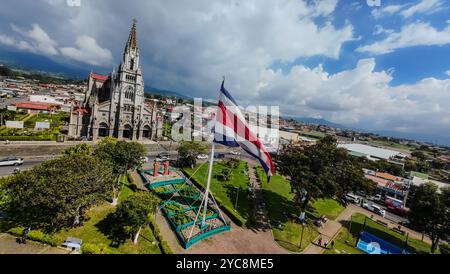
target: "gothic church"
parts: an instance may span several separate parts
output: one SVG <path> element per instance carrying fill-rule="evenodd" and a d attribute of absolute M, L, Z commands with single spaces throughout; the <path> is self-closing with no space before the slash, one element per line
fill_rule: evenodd
<path fill-rule="evenodd" d="M 125 48 L 123 55 L 123 59 L 116 74 L 115 70 L 107 76 L 94 73 L 90 73 L 88 80 L 88 84 L 84 102 L 74 108 L 71 115 L 69 130 L 69 137 L 79 137 L 96 140 L 100 137 L 112 136 L 121 139 L 144 141 L 156 139 L 161 134 L 162 122 L 157 115 L 157 108 L 155 104 L 146 104 L 144 96 L 144 84 L 140 64 L 140 53 L 137 40 L 136 20 L 134 21 Z"/>

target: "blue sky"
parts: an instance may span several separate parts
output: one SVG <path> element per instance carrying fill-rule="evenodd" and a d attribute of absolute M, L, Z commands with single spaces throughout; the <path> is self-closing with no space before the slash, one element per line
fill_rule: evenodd
<path fill-rule="evenodd" d="M 28 56 L 38 56 L 49 62 L 75 69 L 93 70 L 106 73 L 119 64 L 132 19 L 138 19 L 138 40 L 141 50 L 141 64 L 147 85 L 186 93 L 187 95 L 214 99 L 223 74 L 227 76 L 227 87 L 241 105 L 278 105 L 282 114 L 322 118 L 346 125 L 366 129 L 395 132 L 402 135 L 421 136 L 430 139 L 448 140 L 450 135 L 450 26 L 450 2 L 443 0 L 380 1 L 380 6 L 369 6 L 366 0 L 220 0 L 176 1 L 112 0 L 80 1 L 80 7 L 68 6 L 66 0 L 11 1 L 0 0 L 0 57 L 10 57 L 26 63 Z M 28 16 L 18 16 L 17 10 Z"/>

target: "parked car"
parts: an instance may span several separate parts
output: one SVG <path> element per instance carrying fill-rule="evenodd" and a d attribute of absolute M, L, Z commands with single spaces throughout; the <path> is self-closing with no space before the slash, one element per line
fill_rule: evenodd
<path fill-rule="evenodd" d="M 366 197 L 366 193 L 363 191 L 359 190 L 355 192 L 357 193 L 356 194 L 362 197 Z"/>
<path fill-rule="evenodd" d="M 205 154 L 199 154 L 197 157 L 197 159 L 204 160 L 208 159 L 208 156 Z"/>
<path fill-rule="evenodd" d="M 347 194 L 346 194 L 345 198 L 348 202 L 352 202 L 353 203 L 358 204 L 360 203 L 360 199 L 356 196 L 353 194 L 349 193 Z"/>
<path fill-rule="evenodd" d="M 148 163 L 149 162 L 149 158 L 147 157 L 142 157 L 142 161 L 145 163 Z"/>
<path fill-rule="evenodd" d="M 10 157 L 0 160 L 0 166 L 18 166 L 23 164 L 24 163 L 24 159 L 19 157 Z"/>
<path fill-rule="evenodd" d="M 217 155 L 216 153 L 214 157 L 218 159 L 222 159 L 225 158 L 225 153 L 217 153 Z"/>
<path fill-rule="evenodd" d="M 371 211 L 383 217 L 385 217 L 385 210 L 380 207 L 377 205 L 371 205 Z"/>
<path fill-rule="evenodd" d="M 161 153 L 157 155 L 156 161 L 160 161 L 158 162 L 165 161 L 169 161 L 170 159 L 170 154 L 168 153 Z"/>
<path fill-rule="evenodd" d="M 237 156 L 241 155 L 241 153 L 237 151 L 231 151 L 230 154 Z"/>
<path fill-rule="evenodd" d="M 373 205 L 369 203 L 365 200 L 364 199 L 361 203 L 361 207 L 367 209 L 367 210 L 371 210 L 371 206 Z"/>
<path fill-rule="evenodd" d="M 62 245 L 62 246 L 72 250 L 73 251 L 77 251 L 77 252 L 81 251 L 82 241 L 81 239 L 76 238 L 72 237 L 68 237 L 64 242 Z"/>

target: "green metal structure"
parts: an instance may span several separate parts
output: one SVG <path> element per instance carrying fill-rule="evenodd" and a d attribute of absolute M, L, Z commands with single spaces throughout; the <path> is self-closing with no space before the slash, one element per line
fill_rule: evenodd
<path fill-rule="evenodd" d="M 202 227 L 202 218 L 199 218 L 203 195 L 197 188 L 184 177 L 163 179 L 164 177 L 159 179 L 154 182 L 150 182 L 146 176 L 153 176 L 153 170 L 142 170 L 139 173 L 144 182 L 146 187 L 160 197 L 162 201 L 161 208 L 162 212 L 184 248 L 187 249 L 193 245 L 206 238 L 231 229 L 230 222 L 225 220 L 220 213 L 218 208 L 214 208 L 209 202 L 207 207 L 206 222 Z"/>

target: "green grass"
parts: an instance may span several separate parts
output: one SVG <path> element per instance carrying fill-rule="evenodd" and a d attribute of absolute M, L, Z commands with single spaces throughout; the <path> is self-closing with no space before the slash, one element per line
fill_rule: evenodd
<path fill-rule="evenodd" d="M 345 227 L 343 227 L 336 238 L 334 240 L 335 244 L 333 249 L 330 248 L 324 251 L 323 254 L 365 254 L 364 252 L 356 248 L 356 239 L 353 235 L 349 233 L 349 230 Z"/>
<path fill-rule="evenodd" d="M 331 199 L 318 199 L 311 203 L 311 205 L 312 209 L 308 212 L 315 218 L 319 218 L 323 215 L 332 220 L 336 219 L 342 211 L 344 211 L 345 207 L 343 206 L 335 200 Z"/>
<path fill-rule="evenodd" d="M 364 220 L 366 220 L 366 226 L 365 230 L 374 235 L 383 239 L 400 247 L 403 247 L 407 238 L 406 235 L 402 235 L 382 225 L 377 223 L 364 215 L 359 213 L 357 213 L 352 216 L 351 229 L 348 234 L 348 230 L 350 227 L 350 222 L 347 222 L 342 230 L 347 231 L 342 237 L 340 244 L 348 240 L 353 247 L 356 245 L 356 238 L 362 230 L 364 226 Z M 417 239 L 409 238 L 406 246 L 407 250 L 416 253 L 430 253 L 430 245 Z"/>
<path fill-rule="evenodd" d="M 220 174 L 222 170 L 226 166 L 224 161 L 214 163 L 213 168 L 213 175 L 211 181 L 210 191 L 218 203 L 227 208 L 228 212 L 238 219 L 242 224 L 246 224 L 248 221 L 252 221 L 253 215 L 253 202 L 250 196 L 249 181 L 248 175 L 246 175 L 247 169 L 247 163 L 242 161 L 239 164 L 236 168 L 232 169 L 232 177 L 230 181 L 221 181 L 217 179 L 216 175 Z M 207 181 L 208 165 L 204 164 L 192 178 L 202 186 L 206 188 Z M 188 176 L 194 173 L 201 164 L 198 164 L 194 169 L 188 168 L 183 169 Z M 235 208 L 235 203 L 237 195 L 239 195 L 238 199 L 237 208 Z M 237 189 L 234 188 L 239 186 L 239 193 L 237 193 Z"/>
<path fill-rule="evenodd" d="M 296 220 L 301 208 L 294 202 L 294 193 L 291 192 L 291 184 L 285 179 L 278 175 L 274 175 L 271 179 L 270 183 L 267 183 L 266 175 L 262 169 L 263 168 L 257 167 L 256 170 L 258 178 L 262 183 L 264 200 L 266 204 L 266 208 L 268 212 L 268 216 L 274 237 L 278 244 L 288 250 L 294 252 L 300 252 L 310 244 L 318 235 L 317 228 L 315 227 L 309 221 L 305 226 L 303 232 L 303 239 L 301 239 L 302 226 Z"/>
<path fill-rule="evenodd" d="M 114 212 L 116 208 L 108 203 L 103 204 L 95 207 L 87 212 L 88 220 L 80 227 L 62 230 L 54 235 L 63 239 L 70 237 L 74 237 L 82 239 L 83 243 L 87 243 L 100 246 L 105 245 L 115 254 L 162 254 L 158 244 L 153 245 L 153 242 L 157 243 L 154 237 L 151 229 L 147 226 L 143 227 L 137 246 L 129 239 L 119 246 L 111 246 L 112 242 L 102 231 L 102 227 L 107 226 L 114 226 L 114 223 L 108 223 L 108 215 Z M 133 193 L 133 189 L 129 188 L 129 183 L 126 176 L 124 176 L 121 181 L 125 184 L 119 197 L 119 203 Z"/>
<path fill-rule="evenodd" d="M 395 148 L 410 151 L 411 149 L 411 147 L 391 141 L 385 140 L 373 140 L 368 143 L 370 143 L 375 145 L 379 145 L 387 147 Z"/>

